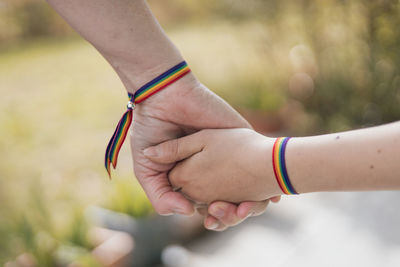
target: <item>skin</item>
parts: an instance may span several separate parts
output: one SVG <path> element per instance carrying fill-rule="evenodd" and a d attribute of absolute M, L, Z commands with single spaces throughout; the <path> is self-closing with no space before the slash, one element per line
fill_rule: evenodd
<path fill-rule="evenodd" d="M 146 150 L 144 154 L 154 161 L 167 164 L 179 162 L 174 169 L 170 171 L 169 178 L 173 187 L 178 189 L 196 202 L 208 204 L 218 200 L 224 200 L 228 202 L 237 203 L 248 200 L 255 201 L 261 201 L 267 199 L 265 192 L 272 192 L 271 197 L 280 195 L 280 189 L 276 182 L 269 162 L 268 151 L 272 147 L 274 139 L 270 139 L 249 129 L 233 129 L 231 130 L 207 130 L 182 138 L 164 143 L 157 147 Z"/>
<path fill-rule="evenodd" d="M 201 203 L 211 203 L 217 200 L 221 200 L 237 203 L 244 201 L 259 201 L 283 194 L 275 178 L 272 166 L 272 150 L 275 139 L 263 136 L 249 129 L 228 129 L 226 130 L 205 130 L 179 139 L 171 140 L 145 150 L 146 157 L 158 163 L 167 164 L 174 162 L 179 162 L 169 174 L 171 184 L 190 198 Z M 290 139 L 287 146 L 285 160 L 290 179 L 296 191 L 300 193 L 335 191 L 400 190 L 400 121 L 387 125 L 359 130 L 325 135 Z"/>
<path fill-rule="evenodd" d="M 151 161 L 144 156 L 143 150 L 163 140 L 168 140 L 205 128 L 214 128 L 221 127 L 232 128 L 244 123 L 223 100 L 216 96 L 202 85 L 198 84 L 200 88 L 184 86 L 186 82 L 193 82 L 191 76 L 187 76 L 167 90 L 160 93 L 149 99 L 148 105 L 139 105 L 135 111 L 135 120 L 132 133 L 132 145 L 135 173 L 145 178 L 140 181 L 144 189 L 149 193 L 149 198 L 154 195 L 163 201 L 160 202 L 161 207 L 155 205 L 156 210 L 162 214 L 170 212 L 169 207 L 176 207 L 177 197 L 182 198 L 182 202 L 188 200 L 179 192 L 174 192 L 166 174 L 174 167 L 174 162 L 170 164 L 160 164 Z M 237 206 L 231 203 L 215 202 L 212 209 L 217 210 L 216 216 L 220 221 L 217 226 L 206 225 L 206 227 L 223 229 L 228 225 L 234 225 L 246 218 L 251 213 L 260 214 L 266 207 L 269 201 L 263 200 L 257 203 L 253 202 L 245 202 Z M 172 212 L 179 213 L 184 213 L 179 206 Z M 218 110 L 218 117 L 213 114 Z M 206 218 L 206 222 L 213 219 Z M 193 88 L 191 91 L 186 88 Z M 187 99 L 192 99 L 189 103 Z M 149 136 L 148 132 L 153 133 Z"/>
<path fill-rule="evenodd" d="M 134 120 L 131 138 L 133 162 L 136 176 L 141 184 L 157 212 L 162 215 L 177 213 L 189 215 L 194 212 L 194 205 L 180 193 L 172 190 L 167 177 L 167 173 L 174 165 L 161 165 L 150 161 L 144 157 L 143 150 L 148 147 L 170 139 L 177 138 L 204 128 L 223 128 L 252 127 L 241 116 L 224 101 L 209 90 L 196 79 L 193 74 L 189 74 L 177 82 L 138 105 L 134 113 Z M 155 18 L 144 0 L 88 0 L 84 1 L 74 0 L 48 0 L 48 2 L 80 35 L 93 45 L 112 66 L 129 92 L 133 93 L 144 84 L 183 60 L 183 58 L 176 47 L 168 38 Z M 216 202 L 211 205 L 208 210 L 215 211 L 213 216 L 207 214 L 207 209 L 198 209 L 205 217 L 205 226 L 217 230 L 222 230 L 229 226 L 237 224 L 250 215 L 256 215 L 264 211 L 269 201 L 245 202 L 237 205 L 227 202 Z"/>

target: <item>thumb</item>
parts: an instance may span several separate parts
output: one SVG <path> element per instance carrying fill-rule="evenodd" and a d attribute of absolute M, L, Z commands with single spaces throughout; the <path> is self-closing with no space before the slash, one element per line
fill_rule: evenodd
<path fill-rule="evenodd" d="M 203 149 L 204 145 L 203 141 L 198 132 L 194 134 L 190 135 L 177 139 L 170 140 L 144 150 L 144 156 L 149 159 L 157 163 L 168 164 L 177 162 L 189 157 Z"/>

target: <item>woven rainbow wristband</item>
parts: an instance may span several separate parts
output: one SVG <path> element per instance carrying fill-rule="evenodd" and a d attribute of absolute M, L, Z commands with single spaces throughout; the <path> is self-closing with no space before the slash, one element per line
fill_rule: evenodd
<path fill-rule="evenodd" d="M 118 124 L 108 144 L 105 154 L 105 167 L 111 180 L 111 173 L 110 164 L 115 169 L 117 165 L 118 156 L 121 148 L 126 138 L 127 133 L 131 124 L 133 116 L 133 110 L 137 104 L 142 102 L 152 95 L 167 87 L 169 85 L 183 77 L 191 71 L 186 62 L 183 61 L 160 75 L 144 85 L 133 94 L 128 93 L 129 101 L 127 105 L 127 111 L 123 115 Z"/>
<path fill-rule="evenodd" d="M 289 195 L 298 194 L 292 185 L 290 181 L 286 167 L 285 158 L 285 153 L 286 147 L 290 137 L 280 137 L 276 139 L 273 147 L 272 158 L 273 169 L 275 174 L 276 179 L 281 189 L 285 194 Z"/>

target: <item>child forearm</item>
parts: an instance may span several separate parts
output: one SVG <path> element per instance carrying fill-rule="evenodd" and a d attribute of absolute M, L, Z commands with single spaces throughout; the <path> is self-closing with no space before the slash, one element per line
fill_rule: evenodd
<path fill-rule="evenodd" d="M 291 139 L 287 147 L 286 154 L 286 159 L 289 176 L 294 186 L 299 193 L 324 191 L 353 191 L 376 190 L 400 190 L 400 122 L 382 126 L 340 133 L 309 137 Z"/>

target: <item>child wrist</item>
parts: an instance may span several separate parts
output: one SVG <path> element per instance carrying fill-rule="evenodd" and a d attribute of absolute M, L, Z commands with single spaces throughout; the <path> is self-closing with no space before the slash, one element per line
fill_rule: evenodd
<path fill-rule="evenodd" d="M 286 149 L 290 139 L 290 137 L 280 137 L 275 140 L 273 147 L 272 154 L 272 165 L 277 184 L 278 184 L 283 194 L 290 195 L 294 195 L 298 194 L 292 183 L 291 179 L 289 178 L 289 174 L 286 161 Z"/>

